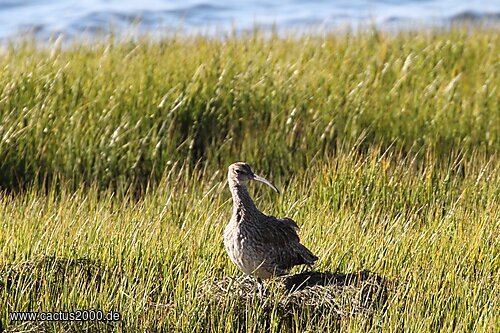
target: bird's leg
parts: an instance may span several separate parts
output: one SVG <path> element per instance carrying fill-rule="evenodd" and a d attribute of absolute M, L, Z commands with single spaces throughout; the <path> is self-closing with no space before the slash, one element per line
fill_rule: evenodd
<path fill-rule="evenodd" d="M 262 279 L 259 277 L 257 277 L 257 286 L 259 294 L 260 297 L 264 296 L 264 285 Z"/>

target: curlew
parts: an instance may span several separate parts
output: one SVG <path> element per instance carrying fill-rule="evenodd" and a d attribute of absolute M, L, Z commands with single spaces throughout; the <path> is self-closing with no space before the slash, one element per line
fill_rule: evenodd
<path fill-rule="evenodd" d="M 233 211 L 231 219 L 224 231 L 224 242 L 225 248 L 232 262 L 244 273 L 256 277 L 260 289 L 262 285 L 262 279 L 267 279 L 273 277 L 287 274 L 293 266 L 305 264 L 311 266 L 318 258 L 311 251 L 301 244 L 297 232 L 299 226 L 290 218 L 278 218 L 267 215 L 258 210 L 248 192 L 247 187 L 248 182 L 254 180 L 267 184 L 279 193 L 276 187 L 266 179 L 253 173 L 249 165 L 243 162 L 238 162 L 228 166 L 228 184 L 233 198 Z"/>

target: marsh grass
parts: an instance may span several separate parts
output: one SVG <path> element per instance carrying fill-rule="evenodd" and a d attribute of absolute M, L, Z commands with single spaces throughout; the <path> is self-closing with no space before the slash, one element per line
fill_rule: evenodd
<path fill-rule="evenodd" d="M 372 330 L 435 331 L 490 331 L 498 325 L 498 283 L 499 175 L 495 157 L 477 156 L 453 159 L 447 167 L 440 166 L 431 159 L 417 166 L 415 159 L 378 150 L 365 154 L 347 153 L 319 162 L 286 178 L 273 179 L 284 192 L 279 197 L 261 189 L 256 196 L 259 207 L 270 214 L 291 216 L 302 226 L 302 240 L 321 258 L 315 268 L 320 271 L 353 272 L 367 269 L 398 283 L 388 294 L 387 305 L 366 316 L 353 316 L 339 320 L 337 315 L 317 317 L 313 311 L 291 312 L 293 329 L 304 331 L 339 329 L 346 331 Z M 223 175 L 213 175 L 205 169 L 191 172 L 179 165 L 162 179 L 159 186 L 146 192 L 140 199 L 87 190 L 41 193 L 33 189 L 21 195 L 3 194 L 0 200 L 0 218 L 3 224 L 0 239 L 3 267 L 0 276 L 0 298 L 3 305 L 2 321 L 7 322 L 8 311 L 33 310 L 61 310 L 94 308 L 120 311 L 124 320 L 113 329 L 135 329 L 175 331 L 238 331 L 281 330 L 284 324 L 278 308 L 267 312 L 255 301 L 246 302 L 245 311 L 241 311 L 241 300 L 230 293 L 214 307 L 207 307 L 202 293 L 208 278 L 219 279 L 240 275 L 227 258 L 222 245 L 222 230 L 232 211 Z M 39 256 L 65 258 L 49 266 L 36 263 Z M 92 263 L 95 274 L 89 274 L 89 269 L 74 269 L 76 262 Z"/>
<path fill-rule="evenodd" d="M 32 42 L 4 48 L 0 58 L 0 187 L 17 188 L 27 183 L 51 182 L 55 177 L 78 188 L 84 183 L 126 189 L 132 186 L 143 188 L 149 182 L 157 183 L 166 168 L 177 161 L 186 161 L 191 167 L 201 161 L 216 170 L 238 159 L 252 160 L 256 167 L 269 169 L 278 174 L 306 167 L 315 157 L 356 146 L 362 151 L 373 145 L 411 152 L 422 148 L 436 150 L 439 156 L 455 151 L 480 149 L 490 153 L 499 147 L 500 118 L 498 110 L 498 69 L 500 49 L 497 30 L 493 29 L 468 30 L 464 28 L 445 32 L 403 33 L 391 36 L 375 30 L 367 33 L 340 35 L 288 37 L 253 35 L 220 39 L 174 37 L 163 41 L 151 42 L 147 40 L 102 43 L 94 45 L 38 47 Z"/>
<path fill-rule="evenodd" d="M 447 32 L 413 33 L 386 36 L 379 32 L 357 35 L 290 38 L 230 38 L 222 40 L 176 38 L 159 42 L 126 42 L 58 49 L 37 48 L 30 44 L 4 50 L 0 59 L 0 322 L 9 331 L 35 330 L 58 331 L 216 331 L 239 332 L 320 331 L 491 332 L 499 328 L 499 257 L 500 203 L 498 83 L 498 33 L 488 30 Z M 349 273 L 368 270 L 394 283 L 383 306 L 353 316 L 319 315 L 312 309 L 292 309 L 285 318 L 279 310 L 279 299 L 270 298 L 271 307 L 261 307 L 257 299 L 243 300 L 230 292 L 211 307 L 204 297 L 208 281 L 218 281 L 242 275 L 229 261 L 222 246 L 222 231 L 231 215 L 231 199 L 225 183 L 226 164 L 243 159 L 283 190 L 281 196 L 253 184 L 250 189 L 259 208 L 270 215 L 291 217 L 300 225 L 302 241 L 321 259 L 314 268 L 320 272 Z M 11 311 L 69 311 L 80 309 L 119 310 L 123 319 L 118 323 L 21 323 L 8 320 Z M 269 284 L 271 294 L 277 287 Z"/>

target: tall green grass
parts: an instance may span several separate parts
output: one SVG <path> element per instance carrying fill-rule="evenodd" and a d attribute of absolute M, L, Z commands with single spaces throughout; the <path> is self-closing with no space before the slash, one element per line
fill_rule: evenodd
<path fill-rule="evenodd" d="M 499 256 L 500 205 L 498 71 L 500 49 L 497 30 L 456 30 L 444 32 L 417 32 L 386 35 L 381 32 L 291 38 L 253 36 L 222 39 L 174 38 L 161 41 L 116 42 L 54 49 L 27 44 L 3 49 L 0 59 L 0 325 L 11 330 L 169 331 L 278 332 L 282 331 L 407 332 L 494 332 L 500 327 Z M 222 231 L 231 214 L 231 198 L 225 184 L 226 166 L 243 159 L 283 190 L 280 196 L 255 183 L 250 190 L 259 208 L 270 215 L 292 217 L 301 227 L 301 239 L 320 259 L 314 269 L 353 273 L 366 268 L 394 282 L 386 305 L 370 315 L 356 315 L 341 319 L 297 310 L 291 322 L 250 302 L 242 312 L 230 294 L 215 307 L 208 304 L 201 291 L 208 280 L 241 275 L 228 259 L 222 244 Z M 22 323 L 9 321 L 10 311 L 72 311 L 80 309 L 115 310 L 122 314 L 120 323 Z"/>
<path fill-rule="evenodd" d="M 64 49 L 39 47 L 31 43 L 5 49 L 0 56 L 0 187 L 15 188 L 20 184 L 54 178 L 63 179 L 78 187 L 84 181 L 119 187 L 158 181 L 166 167 L 177 161 L 188 161 L 192 166 L 200 160 L 214 168 L 220 168 L 237 159 L 253 160 L 255 165 L 286 171 L 306 167 L 315 156 L 333 153 L 341 147 L 358 146 L 362 151 L 371 145 L 394 146 L 405 151 L 431 148 L 446 156 L 450 151 L 479 149 L 489 152 L 498 150 L 500 126 L 498 80 L 500 45 L 497 31 L 456 29 L 449 32 L 427 32 L 390 35 L 378 32 L 320 37 L 306 36 L 294 38 L 252 36 L 215 39 L 178 37 L 159 42 L 112 42 L 89 46 L 71 46 Z"/>

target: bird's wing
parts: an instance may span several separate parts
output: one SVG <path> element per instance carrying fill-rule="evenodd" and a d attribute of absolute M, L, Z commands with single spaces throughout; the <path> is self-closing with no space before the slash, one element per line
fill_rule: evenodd
<path fill-rule="evenodd" d="M 300 240 L 297 232 L 299 228 L 295 221 L 289 218 L 279 218 L 268 216 L 265 222 L 258 224 L 261 228 L 262 241 L 266 243 L 269 250 L 266 255 L 270 261 L 275 263 L 280 268 L 287 270 L 296 265 L 307 264 L 311 264 L 318 259 L 313 253 L 302 244 L 300 244 Z"/>
<path fill-rule="evenodd" d="M 300 240 L 297 232 L 299 228 L 295 221 L 290 218 L 277 218 L 273 216 L 268 216 L 265 222 L 259 225 L 264 229 L 262 233 L 264 242 L 280 246 L 284 246 L 290 243 L 295 242 L 299 242 Z"/>

